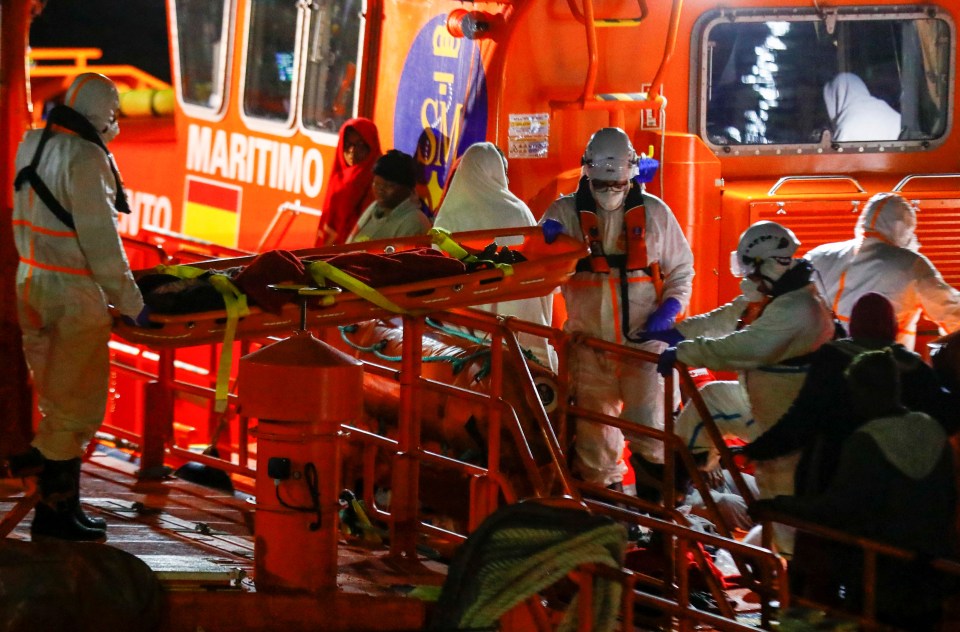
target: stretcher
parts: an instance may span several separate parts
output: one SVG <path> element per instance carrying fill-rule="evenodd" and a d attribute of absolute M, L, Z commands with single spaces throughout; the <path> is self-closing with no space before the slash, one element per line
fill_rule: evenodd
<path fill-rule="evenodd" d="M 466 232 L 453 235 L 452 240 L 468 249 L 480 250 L 498 237 L 523 236 L 523 243 L 510 249 L 520 252 L 527 259 L 523 262 L 451 276 L 377 288 L 378 301 L 346 289 L 311 302 L 302 313 L 303 305 L 295 302 L 285 305 L 278 315 L 251 305 L 242 315 L 231 318 L 227 309 L 175 315 L 151 314 L 149 327 L 136 327 L 116 316 L 113 327 L 114 333 L 128 342 L 159 348 L 173 348 L 223 342 L 228 336 L 228 322 L 235 319 L 233 339 L 239 340 L 286 334 L 301 328 L 311 329 L 351 323 L 398 314 L 420 316 L 449 309 L 547 295 L 575 272 L 576 262 L 588 253 L 580 240 L 561 234 L 548 244 L 539 226 L 522 229 L 504 229 Z M 444 237 L 433 232 L 429 235 L 399 239 L 372 241 L 329 248 L 297 250 L 293 254 L 306 259 L 320 255 L 366 252 L 379 254 L 432 246 Z M 254 256 L 214 260 L 193 264 L 193 268 L 204 270 L 222 270 L 247 265 Z M 153 269 L 135 271 L 137 277 L 150 273 Z"/>

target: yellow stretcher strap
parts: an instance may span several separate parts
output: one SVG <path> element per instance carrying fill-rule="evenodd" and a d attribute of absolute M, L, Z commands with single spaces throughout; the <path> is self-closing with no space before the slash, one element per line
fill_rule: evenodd
<path fill-rule="evenodd" d="M 395 313 L 408 313 L 405 309 L 397 305 L 391 301 L 379 291 L 340 269 L 324 261 L 315 261 L 308 264 L 307 269 L 318 286 L 325 287 L 328 280 L 380 307 Z"/>
<path fill-rule="evenodd" d="M 432 228 L 427 233 L 431 238 L 433 244 L 437 246 L 440 250 L 467 264 L 483 261 L 476 256 L 471 254 L 456 242 L 445 229 L 437 228 Z M 513 274 L 513 269 L 511 264 L 498 263 L 491 261 L 494 266 L 502 271 L 505 276 L 509 276 Z"/>
<path fill-rule="evenodd" d="M 226 275 L 214 273 L 207 278 L 211 284 L 223 297 L 227 316 L 226 324 L 217 373 L 215 391 L 215 412 L 225 412 L 228 403 L 229 383 L 232 364 L 232 348 L 239 319 L 250 314 L 246 295 L 241 292 Z M 171 266 L 161 265 L 157 267 L 158 272 L 175 276 L 185 279 L 193 279 L 211 271 L 190 266 Z"/>

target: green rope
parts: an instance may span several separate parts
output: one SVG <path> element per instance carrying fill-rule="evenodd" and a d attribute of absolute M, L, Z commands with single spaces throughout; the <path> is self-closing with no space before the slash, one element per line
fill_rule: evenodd
<path fill-rule="evenodd" d="M 357 329 L 356 325 L 338 326 L 343 341 L 352 348 L 361 352 L 370 353 L 379 359 L 386 361 L 399 363 L 403 357 L 384 354 L 382 350 L 387 346 L 388 340 L 384 339 L 367 346 L 360 345 L 347 338 L 347 333 L 354 333 Z M 425 363 L 450 362 L 455 376 L 466 367 L 468 363 L 481 357 L 490 355 L 490 349 L 486 348 L 462 358 L 454 355 L 422 356 L 421 361 Z M 490 372 L 490 363 L 488 356 L 474 379 L 478 380 L 488 376 Z"/>
<path fill-rule="evenodd" d="M 492 535 L 489 542 L 490 555 L 482 569 L 483 576 L 481 589 L 475 601 L 466 608 L 460 621 L 462 628 L 479 628 L 495 626 L 500 616 L 527 597 L 565 577 L 570 570 L 587 563 L 596 563 L 618 568 L 618 561 L 611 553 L 611 549 L 623 549 L 624 528 L 616 523 L 608 526 L 573 535 L 560 529 L 540 528 L 510 528 Z M 597 579 L 594 584 L 593 604 L 594 620 L 592 630 L 611 630 L 615 627 L 619 606 L 621 587 L 619 582 Z M 566 610 L 560 630 L 577 630 L 577 605 L 575 599 Z"/>
<path fill-rule="evenodd" d="M 465 339 L 475 344 L 490 345 L 490 340 L 469 334 L 459 329 L 448 327 L 439 322 L 427 317 L 424 322 L 429 326 L 448 335 Z M 547 367 L 530 349 L 521 347 L 522 354 L 526 360 L 531 361 L 542 367 Z"/>

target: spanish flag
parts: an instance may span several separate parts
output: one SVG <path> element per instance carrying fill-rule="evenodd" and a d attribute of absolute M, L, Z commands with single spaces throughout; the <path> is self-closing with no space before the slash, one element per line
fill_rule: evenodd
<path fill-rule="evenodd" d="M 240 212 L 241 188 L 212 181 L 188 176 L 186 182 L 185 205 L 182 232 L 186 235 L 221 245 L 236 248 L 238 243 Z"/>

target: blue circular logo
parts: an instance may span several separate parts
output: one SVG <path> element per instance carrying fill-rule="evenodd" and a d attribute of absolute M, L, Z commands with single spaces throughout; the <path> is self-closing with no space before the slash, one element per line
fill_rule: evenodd
<path fill-rule="evenodd" d="M 488 109 L 484 70 L 477 41 L 453 37 L 446 29 L 446 13 L 429 20 L 418 34 L 407 56 L 398 87 L 394 118 L 394 136 L 396 148 L 415 155 L 422 168 L 420 182 L 425 185 L 429 196 L 428 204 L 435 212 L 449 166 L 471 145 L 486 139 Z"/>

